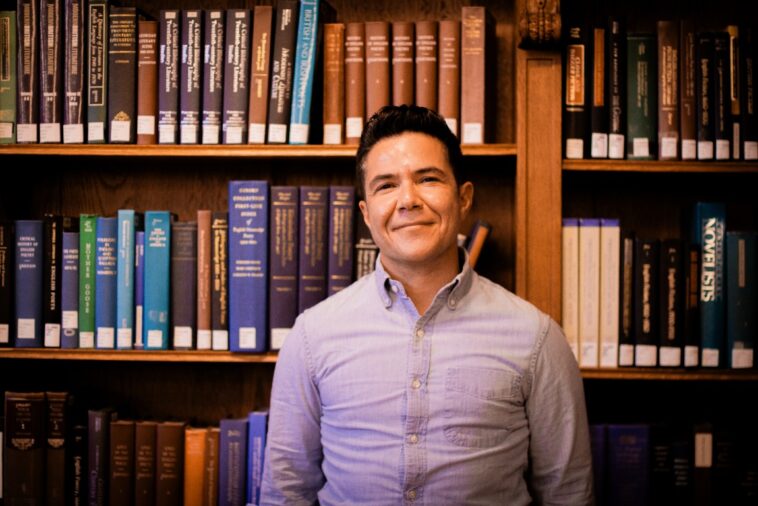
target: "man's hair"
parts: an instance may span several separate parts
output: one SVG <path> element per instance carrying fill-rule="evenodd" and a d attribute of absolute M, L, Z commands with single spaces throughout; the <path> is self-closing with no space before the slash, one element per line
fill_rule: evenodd
<path fill-rule="evenodd" d="M 423 107 L 412 105 L 405 105 L 395 106 L 389 105 L 383 107 L 372 116 L 367 123 L 362 133 L 356 157 L 356 179 L 359 198 L 365 198 L 365 173 L 364 166 L 366 157 L 375 144 L 384 139 L 407 132 L 416 132 L 428 135 L 441 141 L 446 148 L 448 160 L 452 169 L 456 184 L 460 185 L 460 172 L 462 165 L 462 154 L 459 140 L 452 132 L 443 118 L 435 112 Z"/>

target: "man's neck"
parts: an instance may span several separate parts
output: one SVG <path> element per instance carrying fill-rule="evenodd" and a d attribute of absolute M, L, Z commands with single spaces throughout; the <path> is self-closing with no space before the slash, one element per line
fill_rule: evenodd
<path fill-rule="evenodd" d="M 413 303 L 420 315 L 424 314 L 432 304 L 434 298 L 441 288 L 453 280 L 460 273 L 457 248 L 452 255 L 446 255 L 436 262 L 412 267 L 406 267 L 382 264 L 385 270 L 391 278 L 402 283 L 406 293 Z"/>

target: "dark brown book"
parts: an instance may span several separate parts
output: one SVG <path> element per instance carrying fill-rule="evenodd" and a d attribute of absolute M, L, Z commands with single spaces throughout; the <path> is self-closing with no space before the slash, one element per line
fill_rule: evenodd
<path fill-rule="evenodd" d="M 63 84 L 63 0 L 40 0 L 40 43 L 40 128 L 39 133 L 40 143 L 60 143 L 62 138 L 61 132 L 62 120 Z"/>
<path fill-rule="evenodd" d="M 276 21 L 273 32 L 274 48 L 272 54 L 271 83 L 268 122 L 267 139 L 268 143 L 286 143 L 288 139 L 288 131 L 291 109 L 293 73 L 296 45 L 298 18 L 298 0 L 282 0 L 277 3 Z"/>
<path fill-rule="evenodd" d="M 220 430 L 217 426 L 207 429 L 206 438 L 204 460 L 205 485 L 202 506 L 216 506 L 218 501 L 219 452 L 220 434 Z"/>
<path fill-rule="evenodd" d="M 134 503 L 135 435 L 135 421 L 120 420 L 110 422 L 110 457 L 109 506 L 130 506 Z"/>
<path fill-rule="evenodd" d="M 323 73 L 325 86 L 323 86 L 324 122 L 323 144 L 343 144 L 343 128 L 345 113 L 345 25 L 341 23 L 329 23 L 324 25 L 324 68 Z"/>
<path fill-rule="evenodd" d="M 455 135 L 459 134 L 458 130 L 460 111 L 460 22 L 456 20 L 441 20 L 439 24 L 438 89 L 438 112 L 444 118 L 450 129 Z"/>
<path fill-rule="evenodd" d="M 415 27 L 414 22 L 396 21 L 392 23 L 392 105 L 414 104 L 414 94 L 415 90 L 414 77 L 415 61 L 414 61 Z"/>
<path fill-rule="evenodd" d="M 196 144 L 200 141 L 203 58 L 202 38 L 203 30 L 202 26 L 203 14 L 201 10 L 195 10 L 184 9 L 181 16 L 181 49 L 179 107 L 179 136 L 181 144 Z"/>
<path fill-rule="evenodd" d="M 88 470 L 87 479 L 89 506 L 106 506 L 109 500 L 108 487 L 110 480 L 109 470 L 110 466 L 110 423 L 118 418 L 116 412 L 111 408 L 88 411 Z"/>
<path fill-rule="evenodd" d="M 249 126 L 247 143 L 265 144 L 269 100 L 272 46 L 273 10 L 272 6 L 256 6 L 254 10 L 253 22 L 252 49 L 250 68 L 250 86 L 248 116 Z"/>
<path fill-rule="evenodd" d="M 212 212 L 208 210 L 197 210 L 197 316 L 197 337 L 196 346 L 198 350 L 211 350 L 211 283 L 212 261 Z"/>
<path fill-rule="evenodd" d="M 138 78 L 137 87 L 137 144 L 157 144 L 157 139 L 158 89 L 158 70 L 157 66 L 158 54 L 158 21 L 139 20 L 138 25 L 138 63 L 137 74 Z"/>
<path fill-rule="evenodd" d="M 415 26 L 415 68 L 416 72 L 415 87 L 415 100 L 417 105 L 436 111 L 437 107 L 437 53 L 438 27 L 436 21 L 418 21 Z"/>
<path fill-rule="evenodd" d="M 38 105 L 39 93 L 39 68 L 38 5 L 37 0 L 17 0 L 17 28 L 18 38 L 17 53 L 17 143 L 38 143 L 38 133 L 39 111 Z"/>
<path fill-rule="evenodd" d="M 151 506 L 155 504 L 155 481 L 156 451 L 156 437 L 157 423 L 150 421 L 137 421 L 135 425 L 134 470 L 134 504 L 137 506 Z"/>
<path fill-rule="evenodd" d="M 71 506 L 82 506 L 87 504 L 87 472 L 88 466 L 87 462 L 88 452 L 88 427 L 85 425 L 73 425 L 70 437 L 70 450 L 67 459 L 67 494 L 70 499 L 68 504 Z"/>
<path fill-rule="evenodd" d="M 108 66 L 109 70 L 108 91 L 108 107 L 107 111 L 109 143 L 134 143 L 136 139 L 136 120 L 137 114 L 136 97 L 137 49 L 137 13 L 135 7 L 121 7 L 111 6 L 109 16 Z"/>
<path fill-rule="evenodd" d="M 680 56 L 679 47 L 679 26 L 677 22 L 669 21 L 658 21 L 657 25 L 658 61 L 658 160 L 675 160 L 679 158 L 679 134 L 680 118 L 679 114 L 678 65 Z"/>
<path fill-rule="evenodd" d="M 693 20 L 681 20 L 679 34 L 680 38 L 679 47 L 679 92 L 680 134 L 681 140 L 680 151 L 682 160 L 695 160 L 697 156 L 697 137 L 696 82 L 696 46 L 697 42 Z"/>
<path fill-rule="evenodd" d="M 390 104 L 390 75 L 389 52 L 389 23 L 380 21 L 365 23 L 365 33 L 366 85 L 365 89 L 366 107 L 366 119 L 368 119 L 383 106 Z"/>
<path fill-rule="evenodd" d="M 365 119 L 365 89 L 366 77 L 365 54 L 365 24 L 360 22 L 346 23 L 345 36 L 345 134 L 347 144 L 358 144 Z"/>
<path fill-rule="evenodd" d="M 41 505 L 45 503 L 45 497 L 46 419 L 45 395 L 41 392 L 21 393 L 5 391 L 5 440 L 4 457 L 3 496 L 7 505 Z"/>
<path fill-rule="evenodd" d="M 185 424 L 180 422 L 162 422 L 157 424 L 156 439 L 156 506 L 178 506 L 182 504 L 183 480 L 184 472 L 183 468 L 184 454 L 184 437 Z"/>
<path fill-rule="evenodd" d="M 242 144 L 247 138 L 247 118 L 249 86 L 250 44 L 251 16 L 249 9 L 227 9 L 226 14 L 226 56 L 224 68 L 224 86 L 222 136 L 223 144 Z"/>
<path fill-rule="evenodd" d="M 81 35 L 85 34 L 85 26 L 84 3 L 80 0 L 66 0 L 64 8 L 64 48 L 63 139 L 63 143 L 83 143 L 85 139 L 84 128 L 85 93 L 84 89 L 86 71 L 87 67 L 85 63 L 85 38 Z"/>
<path fill-rule="evenodd" d="M 489 54 L 495 50 L 491 42 L 494 25 L 491 17 L 485 7 L 462 7 L 461 47 L 461 142 L 467 144 L 482 144 L 492 136 L 487 123 L 491 120 L 486 113 L 486 108 L 495 106 L 488 98 L 492 91 L 494 80 L 487 77 L 492 71 L 488 63 L 490 59 Z"/>
<path fill-rule="evenodd" d="M 51 506 L 65 505 L 70 492 L 66 488 L 67 479 L 66 475 L 68 454 L 67 442 L 69 430 L 70 395 L 65 392 L 46 392 L 47 404 L 47 443 L 46 458 L 47 480 L 46 505 Z"/>

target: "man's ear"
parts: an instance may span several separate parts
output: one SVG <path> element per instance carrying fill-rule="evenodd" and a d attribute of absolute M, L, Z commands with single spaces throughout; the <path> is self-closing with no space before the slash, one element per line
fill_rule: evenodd
<path fill-rule="evenodd" d="M 473 182 L 468 181 L 459 186 L 459 201 L 461 213 L 462 216 L 466 216 L 470 210 L 473 204 L 474 189 Z"/>
<path fill-rule="evenodd" d="M 359 208 L 361 212 L 364 222 L 369 229 L 370 231 L 371 229 L 370 224 L 368 218 L 368 209 L 365 200 L 360 200 L 358 203 Z"/>

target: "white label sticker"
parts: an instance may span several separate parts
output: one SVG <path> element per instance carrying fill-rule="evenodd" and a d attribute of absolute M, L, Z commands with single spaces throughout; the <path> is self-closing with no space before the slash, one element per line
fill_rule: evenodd
<path fill-rule="evenodd" d="M 84 142 L 84 124 L 69 124 L 67 125 L 63 125 L 63 142 L 67 144 L 80 144 Z"/>
<path fill-rule="evenodd" d="M 44 330 L 44 346 L 47 347 L 60 348 L 61 324 L 46 323 Z"/>
<path fill-rule="evenodd" d="M 239 330 L 239 349 L 252 349 L 256 348 L 256 329 L 253 327 L 241 327 Z"/>
<path fill-rule="evenodd" d="M 111 142 L 130 142 L 131 122 L 130 120 L 120 121 L 122 120 L 112 120 L 111 123 L 111 129 L 110 134 Z"/>
<path fill-rule="evenodd" d="M 154 115 L 139 115 L 137 118 L 137 135 L 155 135 L 155 129 L 156 119 Z"/>

